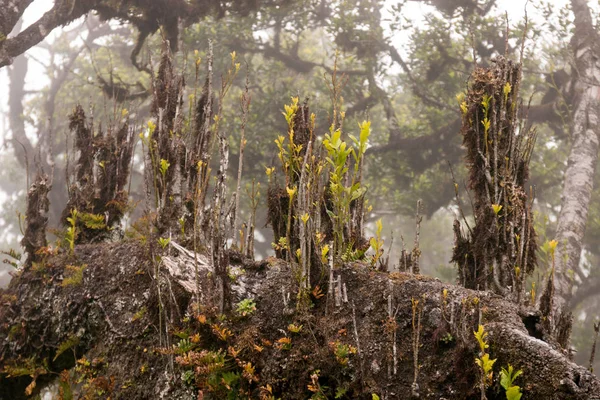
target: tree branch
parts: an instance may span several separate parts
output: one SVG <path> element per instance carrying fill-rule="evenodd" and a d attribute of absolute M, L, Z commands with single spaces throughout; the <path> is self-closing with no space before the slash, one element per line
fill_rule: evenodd
<path fill-rule="evenodd" d="M 386 50 L 393 61 L 399 64 L 411 82 L 413 91 L 425 104 L 447 110 L 457 114 L 459 113 L 458 109 L 429 96 L 428 94 L 421 90 L 422 84 L 416 80 L 411 70 L 399 53 L 396 48 L 388 43 L 379 43 L 385 51 Z"/>
<path fill-rule="evenodd" d="M 13 30 L 26 9 L 33 0 L 9 0 L 7 4 L 3 4 L 0 8 L 0 49 L 2 48 L 4 41 Z"/>
<path fill-rule="evenodd" d="M 12 63 L 14 58 L 39 43 L 55 28 L 59 26 L 64 25 L 86 14 L 99 2 L 99 0 L 75 1 L 74 2 L 57 0 L 52 9 L 47 12 L 34 23 L 16 36 L 5 40 L 0 48 L 0 68 L 8 65 Z"/>

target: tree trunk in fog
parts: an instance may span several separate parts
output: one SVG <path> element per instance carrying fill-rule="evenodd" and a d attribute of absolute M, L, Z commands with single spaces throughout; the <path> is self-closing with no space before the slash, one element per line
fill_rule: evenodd
<path fill-rule="evenodd" d="M 25 80 L 28 68 L 28 60 L 23 54 L 15 59 L 13 66 L 8 70 L 9 82 L 9 94 L 8 98 L 9 114 L 9 124 L 12 135 L 10 141 L 15 151 L 17 159 L 24 162 L 22 151 L 26 152 L 28 157 L 34 156 L 34 150 L 29 141 L 26 137 L 25 128 L 23 101 L 25 94 Z"/>
<path fill-rule="evenodd" d="M 558 242 L 556 257 L 555 293 L 553 307 L 553 314 L 556 319 L 560 313 L 570 303 L 572 292 L 573 276 L 579 264 L 593 186 L 593 182 L 598 156 L 598 140 L 600 109 L 600 71 L 597 59 L 599 53 L 597 49 L 599 39 L 593 26 L 590 11 L 586 0 L 571 0 L 572 9 L 575 16 L 575 30 L 571 45 L 573 49 L 576 79 L 575 88 L 579 99 L 575 102 L 572 126 L 572 146 L 565 173 L 556 238 Z"/>

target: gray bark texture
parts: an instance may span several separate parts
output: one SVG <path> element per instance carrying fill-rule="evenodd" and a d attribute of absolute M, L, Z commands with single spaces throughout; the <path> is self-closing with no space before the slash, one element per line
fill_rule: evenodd
<path fill-rule="evenodd" d="M 575 85 L 579 100 L 575 103 L 572 126 L 572 146 L 565 173 L 556 238 L 558 242 L 556 253 L 555 295 L 553 305 L 555 321 L 561 310 L 567 308 L 572 296 L 573 277 L 578 268 L 587 221 L 590 201 L 593 189 L 593 182 L 598 156 L 598 137 L 600 110 L 600 72 L 597 59 L 599 37 L 593 26 L 590 11 L 586 0 L 571 0 L 572 9 L 575 16 L 575 30 L 572 42 L 577 80 Z"/>

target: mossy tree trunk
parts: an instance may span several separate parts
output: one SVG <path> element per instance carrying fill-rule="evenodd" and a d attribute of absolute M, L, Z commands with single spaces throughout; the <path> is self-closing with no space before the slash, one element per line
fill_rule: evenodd
<path fill-rule="evenodd" d="M 469 289 L 490 290 L 502 295 L 511 294 L 519 303 L 523 289 L 523 277 L 533 272 L 536 262 L 536 237 L 527 185 L 529 163 L 537 133 L 519 116 L 520 102 L 521 64 L 500 56 L 493 60 L 494 66 L 490 68 L 474 68 L 468 90 L 463 98 L 459 98 L 463 119 L 462 133 L 464 145 L 467 151 L 466 160 L 469 170 L 469 188 L 472 193 L 475 225 L 471 228 L 465 219 L 463 226 L 455 222 L 456 243 L 452 260 L 458 265 L 460 283 Z"/>

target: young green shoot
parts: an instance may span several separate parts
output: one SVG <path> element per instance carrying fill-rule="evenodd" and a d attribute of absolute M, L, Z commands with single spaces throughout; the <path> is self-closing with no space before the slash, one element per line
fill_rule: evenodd
<path fill-rule="evenodd" d="M 383 227 L 381 218 L 376 223 L 376 236 L 370 239 L 370 246 L 374 253 L 371 259 L 371 267 L 376 267 L 377 263 L 381 258 L 383 254 L 383 249 L 384 241 L 382 238 L 382 231 Z"/>
<path fill-rule="evenodd" d="M 514 381 L 523 373 L 522 370 L 517 370 L 515 371 L 512 365 L 508 364 L 508 369 L 502 368 L 500 374 L 500 380 L 501 386 L 506 390 L 506 396 L 507 400 L 520 400 L 522 395 L 521 391 L 519 386 L 514 385 Z"/>
<path fill-rule="evenodd" d="M 67 221 L 69 225 L 66 232 L 65 238 L 69 245 L 69 254 L 72 255 L 74 251 L 74 248 L 77 235 L 77 230 L 76 226 L 78 217 L 78 213 L 77 209 L 72 209 L 69 217 L 67 217 Z"/>
<path fill-rule="evenodd" d="M 479 345 L 479 353 L 474 362 L 479 366 L 481 375 L 480 380 L 480 389 L 483 400 L 485 397 L 485 391 L 487 387 L 491 385 L 493 378 L 493 366 L 496 360 L 497 359 L 490 359 L 490 356 L 487 350 L 489 346 L 487 342 L 487 336 L 488 334 L 485 330 L 483 325 L 479 325 L 478 330 L 473 332 L 476 339 Z"/>

